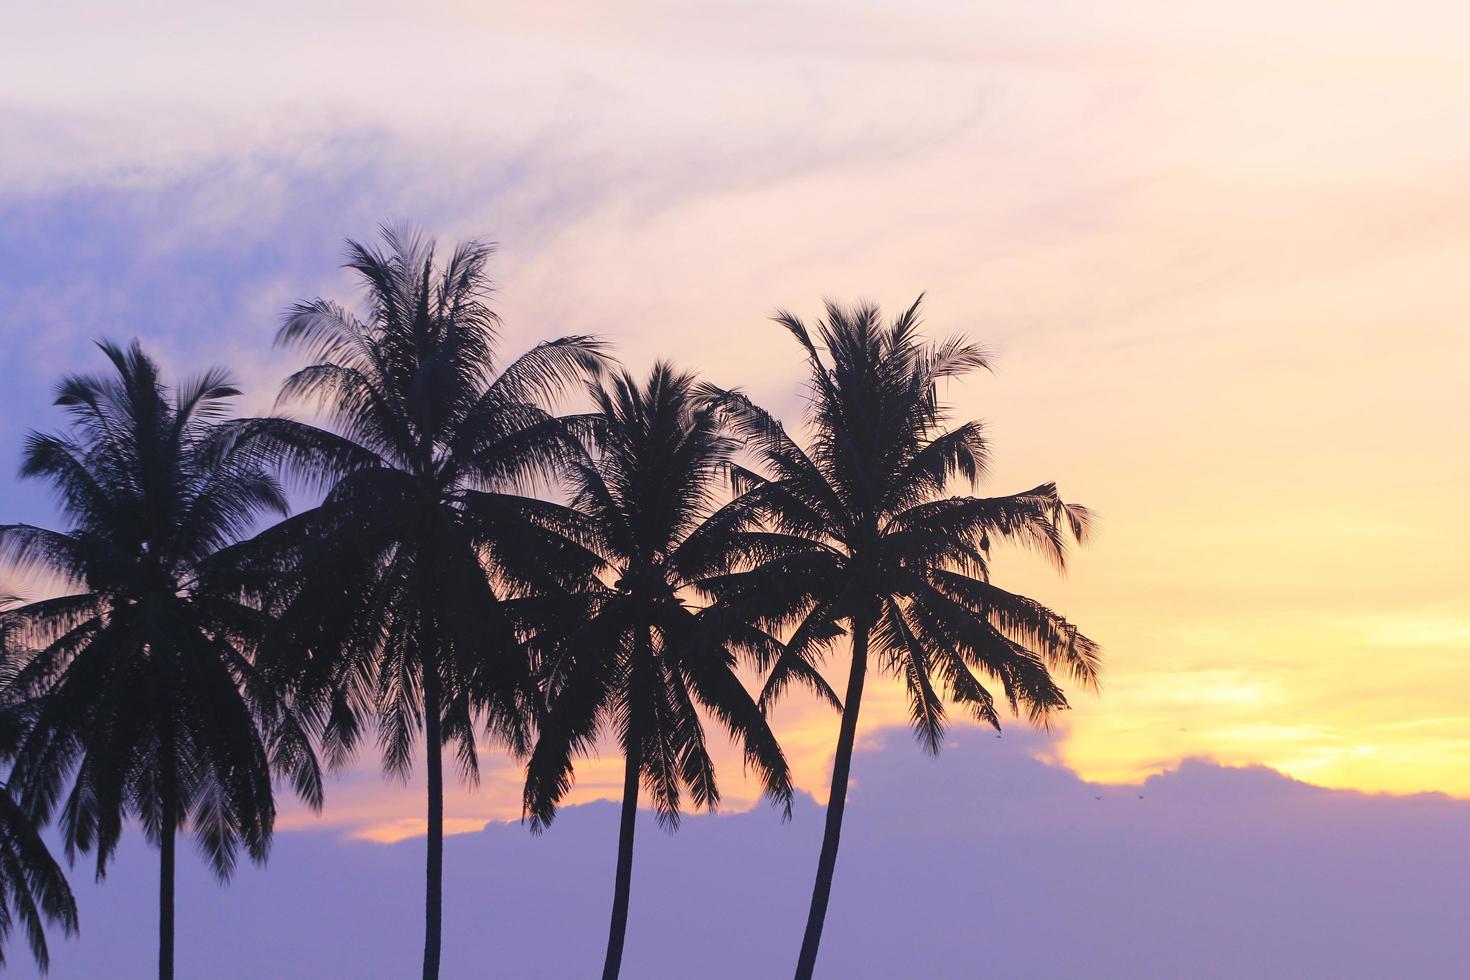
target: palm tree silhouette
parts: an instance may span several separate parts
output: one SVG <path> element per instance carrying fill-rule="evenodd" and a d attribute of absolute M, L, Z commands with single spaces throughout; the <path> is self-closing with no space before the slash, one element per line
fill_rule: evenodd
<path fill-rule="evenodd" d="M 66 935 L 75 935 L 78 924 L 76 905 L 65 876 L 53 858 L 32 821 L 8 788 L 0 785 L 0 969 L 5 965 L 4 946 L 18 919 L 36 961 L 43 974 L 49 969 L 49 955 L 43 920 L 59 924 Z M 13 703 L 0 701 L 0 759 L 11 760 L 21 740 L 26 712 L 35 708 L 34 703 Z M 0 620 L 0 690 L 8 697 L 15 663 L 23 651 L 12 647 L 6 622 Z M 0 596 L 0 611 L 19 602 L 14 597 Z"/>
<path fill-rule="evenodd" d="M 936 391 L 939 382 L 988 365 L 983 351 L 958 337 L 935 345 L 920 340 L 917 302 L 887 326 L 871 304 L 845 309 L 829 303 L 815 335 L 794 315 L 781 311 L 776 319 L 797 338 L 807 355 L 809 450 L 802 449 L 771 417 L 741 397 L 727 398 L 737 431 L 748 438 L 771 477 L 736 471 L 746 502 L 763 508 L 774 532 L 791 540 L 789 552 L 720 584 L 719 600 L 751 616 L 794 626 L 761 698 L 767 704 L 792 680 L 809 679 L 810 665 L 845 630 L 851 638 L 851 658 L 817 874 L 796 977 L 812 977 L 836 861 L 856 730 L 870 654 L 907 684 L 913 725 L 925 751 L 938 753 L 947 721 L 942 695 L 999 729 L 995 700 L 975 672 L 998 680 L 1010 706 L 1040 723 L 1067 703 L 1050 670 L 1065 669 L 1083 686 L 1096 683 L 1097 647 L 1060 616 L 1030 599 L 1000 589 L 989 581 L 990 542 L 1007 538 L 1038 549 L 1062 568 L 1067 533 L 1081 541 L 1089 523 L 1086 509 L 1063 503 L 1051 483 L 1008 497 L 944 496 L 953 476 L 976 483 L 986 469 L 987 447 L 978 421 L 944 431 L 946 414 Z"/>
<path fill-rule="evenodd" d="M 230 545 L 266 513 L 286 513 L 286 499 L 255 444 L 221 418 L 237 389 L 219 370 L 207 371 L 169 392 L 155 365 L 135 343 L 127 349 L 100 343 L 115 371 L 110 376 L 72 376 L 59 384 L 57 402 L 71 413 L 71 434 L 29 436 L 21 476 L 49 480 L 72 526 L 66 533 L 20 524 L 0 527 L 0 559 L 50 574 L 72 590 L 0 613 L 13 641 L 32 649 L 8 687 L 7 704 L 29 704 L 9 783 L 35 823 L 46 823 L 58 806 L 67 855 L 96 849 L 98 877 L 103 877 L 127 817 L 139 820 L 149 841 L 160 847 L 159 976 L 173 977 L 175 837 L 191 828 L 218 879 L 229 879 L 241 844 L 257 863 L 267 857 L 275 814 L 271 770 L 285 773 L 312 807 L 321 806 L 321 776 L 306 733 L 250 658 L 262 617 L 228 586 Z"/>
<path fill-rule="evenodd" d="M 269 646 L 272 667 L 312 718 L 332 763 L 345 761 L 373 719 L 388 773 L 407 778 L 419 729 L 424 731 L 427 769 L 427 851 L 423 977 L 438 976 L 442 899 L 443 798 L 442 747 L 452 742 L 464 777 L 477 778 L 476 728 L 479 723 L 518 754 L 526 752 L 538 697 L 527 639 L 538 595 L 585 581 L 596 558 L 561 535 L 566 508 L 519 494 L 562 465 L 575 445 L 576 418 L 557 418 L 547 408 L 567 385 L 600 373 L 606 358 L 598 341 L 577 336 L 544 342 L 496 372 L 499 320 L 487 304 L 489 244 L 461 244 L 440 268 L 433 243 L 410 233 L 383 229 L 386 250 L 349 241 L 347 263 L 366 287 L 369 311 L 363 320 L 326 299 L 301 304 L 288 313 L 277 342 L 304 347 L 313 362 L 286 380 L 281 399 L 314 399 L 327 413 L 331 431 L 283 419 L 256 419 L 256 433 L 271 442 L 287 470 L 329 488 L 321 505 L 265 531 L 256 546 L 267 605 L 278 612 L 280 627 Z"/>
<path fill-rule="evenodd" d="M 720 797 L 698 710 L 702 706 L 743 741 L 746 762 L 762 775 L 766 792 L 789 813 L 792 793 L 786 761 L 762 713 L 734 672 L 741 636 L 696 613 L 686 600 L 704 577 L 731 568 L 750 556 L 760 537 L 750 531 L 754 515 L 737 503 L 714 512 L 715 493 L 738 443 L 724 432 L 719 405 L 698 393 L 695 379 L 660 362 L 642 386 L 625 372 L 594 392 L 598 412 L 591 442 L 592 456 L 569 467 L 574 507 L 588 518 L 586 537 L 607 560 L 609 586 L 591 591 L 587 616 L 569 631 L 548 674 L 549 709 L 528 765 L 525 805 L 535 831 L 552 821 L 557 803 L 572 786 L 574 756 L 588 752 L 600 730 L 616 736 L 626 759 L 613 907 L 603 977 L 619 976 L 628 912 L 639 784 L 648 789 L 661 824 L 677 827 L 684 787 L 697 807 L 713 809 Z"/>

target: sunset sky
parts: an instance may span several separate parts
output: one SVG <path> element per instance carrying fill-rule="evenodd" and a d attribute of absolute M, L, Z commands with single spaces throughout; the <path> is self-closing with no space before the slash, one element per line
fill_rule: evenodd
<path fill-rule="evenodd" d="M 1104 646 L 1104 682 L 1028 750 L 1090 782 L 1135 783 L 1199 756 L 1229 765 L 1260 764 L 1326 788 L 1470 795 L 1470 469 L 1470 126 L 1470 6 L 1444 2 L 858 3 L 628 5 L 256 1 L 248 4 L 57 2 L 8 6 L 0 29 L 0 520 L 57 521 L 44 488 L 13 479 L 25 431 L 59 425 L 49 388 L 64 371 L 101 366 L 90 339 L 138 337 L 176 373 L 221 362 L 246 383 L 245 411 L 266 411 L 296 356 L 269 346 L 285 305 L 318 295 L 355 299 L 339 263 L 343 237 L 370 237 L 380 221 L 411 221 L 446 241 L 493 238 L 508 352 L 565 333 L 603 334 L 635 373 L 666 356 L 798 420 L 802 364 L 792 340 L 766 318 L 777 306 L 816 317 L 823 297 L 904 306 L 924 291 L 930 333 L 965 332 L 994 350 L 997 370 L 949 389 L 956 419 L 986 418 L 997 462 L 985 487 L 998 494 L 1050 480 L 1100 514 L 1099 532 L 1063 578 L 1023 552 L 1002 554 L 996 580 L 1055 605 Z M 420 832 L 422 796 L 384 781 L 370 752 L 330 788 L 322 817 L 290 809 L 284 823 L 388 842 Z M 795 700 L 776 716 L 801 787 L 824 799 L 836 714 Z M 518 768 L 506 761 L 448 803 L 451 830 L 519 816 Z M 874 688 L 862 717 L 869 744 L 908 715 L 898 686 Z M 611 759 L 582 768 L 577 799 L 617 797 L 621 763 Z M 735 753 L 725 751 L 724 787 L 734 810 L 753 803 Z M 911 739 L 886 737 L 880 753 L 926 766 Z M 991 743 L 966 739 L 978 772 Z"/>

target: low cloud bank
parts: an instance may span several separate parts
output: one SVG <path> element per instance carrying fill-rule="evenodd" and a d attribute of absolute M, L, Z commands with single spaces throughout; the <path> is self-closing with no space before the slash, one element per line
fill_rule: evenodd
<path fill-rule="evenodd" d="M 1263 768 L 1232 769 L 1194 759 L 1137 787 L 1099 787 L 1033 757 L 1038 740 L 968 731 L 957 734 L 939 759 L 926 758 L 898 731 L 858 758 L 819 974 L 829 977 L 1457 977 L 1470 975 L 1470 954 L 1461 940 L 1470 891 L 1470 802 L 1437 795 L 1390 797 L 1320 789 Z M 300 831 L 279 835 L 268 869 L 243 868 L 230 888 L 218 889 L 192 854 L 180 863 L 179 975 L 210 978 L 403 977 L 416 974 L 421 942 L 422 841 L 382 846 Z M 649 816 L 641 828 L 624 974 L 632 978 L 765 978 L 789 974 L 800 937 L 821 828 L 822 808 L 803 796 L 789 826 L 767 807 L 743 814 L 687 817 L 678 835 L 661 833 Z M 618 815 L 612 803 L 571 807 L 538 839 L 518 825 L 495 825 L 446 840 L 445 977 L 567 978 L 595 975 L 602 958 Z M 53 977 L 148 977 L 155 966 L 156 859 L 132 833 L 104 885 L 91 885 L 84 865 L 75 869 L 83 922 L 80 942 L 55 941 Z M 11 971 L 28 976 L 24 950 L 15 948 Z"/>

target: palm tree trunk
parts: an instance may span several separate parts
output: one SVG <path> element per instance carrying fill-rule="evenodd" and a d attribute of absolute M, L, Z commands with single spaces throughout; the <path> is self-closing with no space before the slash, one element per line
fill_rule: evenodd
<path fill-rule="evenodd" d="M 854 623 L 851 666 L 835 757 L 823 839 L 807 923 L 795 976 L 796 980 L 812 980 L 832 884 L 848 787 L 850 767 L 865 676 L 870 631 L 866 624 Z"/>
<path fill-rule="evenodd" d="M 175 895 L 175 851 L 177 796 L 175 756 L 171 736 L 166 733 L 162 740 L 160 756 L 161 853 L 160 858 L 158 980 L 174 980 Z"/>
<path fill-rule="evenodd" d="M 617 980 L 620 971 L 628 914 L 641 763 L 640 744 L 633 738 L 628 750 L 625 767 L 625 783 L 622 803 L 614 897 L 609 936 L 602 980 Z"/>
<path fill-rule="evenodd" d="M 432 660 L 424 665 L 425 722 L 427 781 L 427 837 L 425 927 L 423 980 L 438 980 L 440 963 L 442 920 L 443 802 L 442 755 L 440 704 L 440 686 L 436 663 Z"/>

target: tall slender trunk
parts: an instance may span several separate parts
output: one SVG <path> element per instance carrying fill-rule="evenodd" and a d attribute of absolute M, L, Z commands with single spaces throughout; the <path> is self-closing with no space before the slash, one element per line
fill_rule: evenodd
<path fill-rule="evenodd" d="M 625 767 L 625 783 L 622 803 L 613 907 L 602 980 L 617 980 L 620 972 L 628 914 L 641 765 L 641 746 L 635 737 L 629 747 Z"/>
<path fill-rule="evenodd" d="M 807 923 L 795 976 L 796 980 L 809 980 L 813 975 L 835 868 L 847 792 L 858 717 L 865 678 L 870 629 L 866 623 L 854 623 L 851 666 L 835 757 L 823 839 Z"/>
<path fill-rule="evenodd" d="M 442 921 L 443 803 L 440 685 L 437 663 L 431 660 L 424 664 L 425 723 L 427 782 L 427 838 L 424 953 L 423 966 L 423 980 L 438 980 L 440 964 Z"/>
<path fill-rule="evenodd" d="M 159 926 L 158 971 L 159 980 L 174 980 L 175 897 L 175 852 L 177 799 L 176 760 L 171 731 L 162 736 L 159 762 L 160 768 L 161 842 L 159 889 Z"/>

